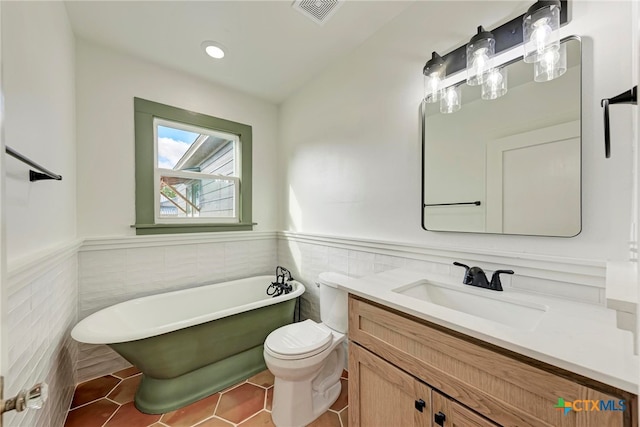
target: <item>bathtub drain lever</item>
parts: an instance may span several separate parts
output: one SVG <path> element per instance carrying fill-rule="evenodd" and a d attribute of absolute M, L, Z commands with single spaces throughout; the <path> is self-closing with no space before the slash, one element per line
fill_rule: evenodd
<path fill-rule="evenodd" d="M 276 271 L 276 281 L 270 284 L 266 291 L 267 295 L 275 297 L 283 294 L 287 294 L 293 291 L 293 286 L 287 282 L 293 280 L 293 279 L 289 270 L 281 266 L 277 266 Z"/>

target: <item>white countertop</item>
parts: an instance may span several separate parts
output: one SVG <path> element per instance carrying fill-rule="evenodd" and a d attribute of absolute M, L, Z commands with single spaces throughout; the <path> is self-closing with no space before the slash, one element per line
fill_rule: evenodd
<path fill-rule="evenodd" d="M 396 269 L 350 281 L 339 286 L 343 290 L 400 311 L 504 348 L 638 395 L 639 359 L 633 352 L 633 334 L 616 328 L 616 312 L 603 307 L 506 289 L 500 292 L 453 283 L 450 278 L 403 269 Z M 391 290 L 424 280 L 444 284 L 450 288 L 496 299 L 503 299 L 528 305 L 546 306 L 546 311 L 535 327 L 530 328 L 513 326 L 475 316 L 416 298 L 398 293 Z"/>

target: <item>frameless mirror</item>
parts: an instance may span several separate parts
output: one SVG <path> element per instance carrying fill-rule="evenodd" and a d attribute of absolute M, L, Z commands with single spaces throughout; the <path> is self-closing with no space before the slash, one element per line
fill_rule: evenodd
<path fill-rule="evenodd" d="M 548 82 L 534 82 L 534 64 L 527 64 L 520 59 L 507 64 L 509 86 L 506 95 L 493 100 L 482 100 L 480 86 L 462 85 L 462 108 L 453 114 L 442 114 L 438 104 L 423 104 L 423 228 L 427 230 L 571 237 L 581 232 L 581 42 L 576 36 L 565 40 L 567 55 L 567 71 L 561 76 Z"/>

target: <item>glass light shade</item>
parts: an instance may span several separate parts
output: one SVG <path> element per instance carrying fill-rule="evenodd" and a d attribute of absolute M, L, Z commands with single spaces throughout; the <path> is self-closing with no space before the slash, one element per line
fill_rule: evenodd
<path fill-rule="evenodd" d="M 436 72 L 431 75 L 424 75 L 424 98 L 425 102 L 430 103 L 434 103 L 438 102 L 441 89 L 442 78 Z"/>
<path fill-rule="evenodd" d="M 442 90 L 440 102 L 440 112 L 446 114 L 453 113 L 460 110 L 462 97 L 461 96 L 461 85 L 457 85 L 448 87 Z"/>
<path fill-rule="evenodd" d="M 530 7 L 524 17 L 523 28 L 524 61 L 528 63 L 535 63 L 539 61 L 545 53 L 551 50 L 558 50 L 560 46 L 560 0 L 549 1 L 541 0 Z"/>
<path fill-rule="evenodd" d="M 544 82 L 552 80 L 561 76 L 567 71 L 566 44 L 562 44 L 558 50 L 550 50 L 544 53 L 539 61 L 534 64 L 534 80 L 537 82 Z"/>
<path fill-rule="evenodd" d="M 478 33 L 471 39 L 466 48 L 467 69 L 467 84 L 471 86 L 481 85 L 484 81 L 491 68 L 492 63 L 492 59 L 495 54 L 495 39 L 491 33 L 486 31 L 482 27 L 478 27 Z"/>
<path fill-rule="evenodd" d="M 435 52 L 433 52 L 432 57 L 425 65 L 423 69 L 424 81 L 424 100 L 428 103 L 436 103 L 439 99 L 441 90 L 442 80 L 444 79 L 446 72 L 446 67 L 444 62 L 440 56 Z"/>
<path fill-rule="evenodd" d="M 491 100 L 496 99 L 506 94 L 508 89 L 508 75 L 506 67 L 495 68 L 490 71 L 482 85 L 481 92 L 481 96 L 483 100 Z"/>

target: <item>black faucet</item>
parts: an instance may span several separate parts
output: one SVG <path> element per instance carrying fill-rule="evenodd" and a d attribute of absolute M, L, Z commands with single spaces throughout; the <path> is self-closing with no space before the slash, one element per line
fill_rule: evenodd
<path fill-rule="evenodd" d="M 287 294 L 293 291 L 293 286 L 288 282 L 294 280 L 289 270 L 281 266 L 277 266 L 276 271 L 276 282 L 272 282 L 268 287 L 266 291 L 267 295 L 275 297 L 279 296 L 283 294 Z"/>
<path fill-rule="evenodd" d="M 488 281 L 485 272 L 478 266 L 470 267 L 464 264 L 457 262 L 453 262 L 454 265 L 464 267 L 465 269 L 465 274 L 463 280 L 463 284 L 499 291 L 503 291 L 501 281 L 499 275 L 503 273 L 506 274 L 514 274 L 514 270 L 496 270 L 492 276 L 491 281 Z"/>

